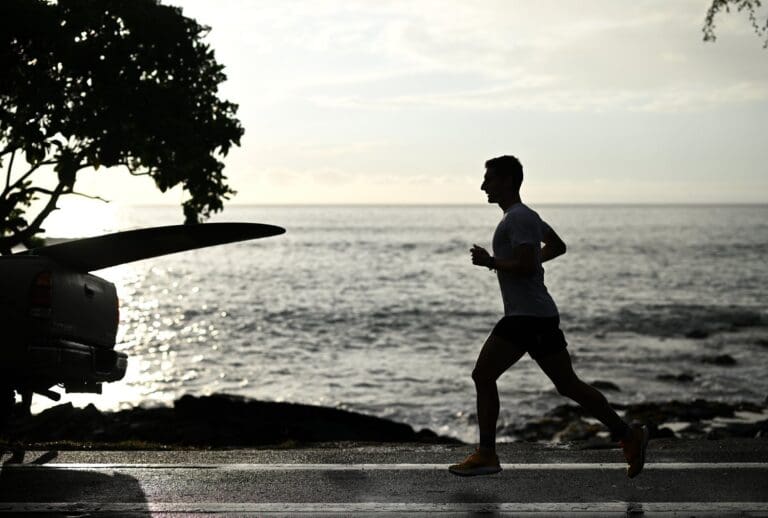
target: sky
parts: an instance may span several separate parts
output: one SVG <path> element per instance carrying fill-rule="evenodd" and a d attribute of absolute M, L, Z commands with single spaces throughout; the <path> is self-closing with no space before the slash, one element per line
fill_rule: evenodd
<path fill-rule="evenodd" d="M 476 1 L 455 0 L 359 1 L 164 0 L 211 29 L 207 38 L 228 77 L 219 94 L 239 105 L 238 116 L 245 130 L 242 143 L 225 158 L 225 174 L 238 194 L 228 203 L 249 204 L 411 203 L 484 203 L 479 187 L 487 158 L 514 153 L 524 165 L 523 200 L 534 203 L 768 203 L 768 52 L 743 13 L 721 14 L 717 19 L 717 42 L 703 43 L 701 30 L 709 0 L 582 0 Z M 83 173 L 78 189 L 122 203 L 179 203 L 185 196 L 178 190 L 161 195 L 148 179 L 103 170 Z"/>

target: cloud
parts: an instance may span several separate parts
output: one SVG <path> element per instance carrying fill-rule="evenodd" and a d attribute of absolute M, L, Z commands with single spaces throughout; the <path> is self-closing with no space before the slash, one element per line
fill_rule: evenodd
<path fill-rule="evenodd" d="M 319 158 L 334 158 L 344 156 L 366 154 L 384 148 L 387 144 L 383 141 L 362 141 L 360 142 L 351 142 L 328 146 L 329 145 L 314 144 L 308 143 L 298 146 L 298 151 L 307 157 L 312 159 Z"/>
<path fill-rule="evenodd" d="M 709 0 L 579 0 L 485 0 L 479 3 L 462 0 L 307 0 L 294 2 L 235 0 L 168 0 L 188 6 L 189 14 L 214 27 L 208 38 L 230 79 L 223 87 L 226 97 L 240 104 L 239 114 L 247 131 L 242 146 L 227 157 L 227 170 L 241 202 L 338 202 L 349 196 L 366 201 L 411 201 L 427 194 L 445 202 L 475 200 L 476 182 L 454 182 L 457 174 L 474 169 L 482 158 L 509 151 L 518 153 L 555 179 L 565 171 L 581 180 L 611 169 L 642 177 L 664 165 L 664 176 L 691 178 L 691 184 L 706 183 L 714 170 L 742 171 L 745 178 L 761 175 L 766 155 L 760 132 L 768 106 L 768 70 L 762 45 L 741 12 L 718 16 L 718 41 L 703 44 L 701 30 Z M 571 199 L 568 184 L 552 190 L 555 199 Z M 428 178 L 448 173 L 450 179 L 441 187 Z"/>
<path fill-rule="evenodd" d="M 364 1 L 318 0 L 299 2 L 255 2 L 224 0 L 215 6 L 203 0 L 175 0 L 186 12 L 213 26 L 209 38 L 237 86 L 226 84 L 223 89 L 247 110 L 307 100 L 319 106 L 351 109 L 408 108 L 421 106 L 463 109 L 531 109 L 553 111 L 624 109 L 649 110 L 687 110 L 765 98 L 758 87 L 744 90 L 738 85 L 768 83 L 768 68 L 754 65 L 765 60 L 764 50 L 739 12 L 718 17 L 718 43 L 703 44 L 701 30 L 708 2 L 701 0 L 615 2 L 611 0 L 586 0 L 578 2 L 490 0 L 478 3 L 459 0 Z M 713 94 L 703 94 L 704 86 L 711 88 Z"/>
<path fill-rule="evenodd" d="M 529 109 L 551 111 L 624 109 L 643 110 L 688 110 L 765 98 L 760 88 L 739 85 L 768 83 L 768 68 L 753 65 L 764 58 L 747 26 L 734 39 L 737 50 L 702 43 L 700 30 L 706 6 L 701 1 L 620 3 L 593 0 L 588 2 L 491 2 L 475 3 L 442 1 L 392 2 L 383 3 L 323 1 L 270 7 L 268 19 L 279 27 L 280 35 L 269 30 L 253 35 L 257 39 L 269 39 L 280 51 L 282 73 L 261 79 L 290 97 L 307 100 L 323 107 L 355 109 L 391 109 L 421 107 L 468 109 Z M 712 93 L 701 92 L 707 85 Z"/>
<path fill-rule="evenodd" d="M 398 109 L 421 109 L 502 110 L 560 112 L 618 110 L 622 111 L 671 112 L 701 110 L 724 105 L 768 101 L 768 84 L 745 81 L 737 81 L 716 89 L 698 85 L 673 85 L 653 90 L 642 89 L 634 90 L 606 89 L 568 89 L 555 86 L 549 87 L 501 86 L 482 89 L 444 93 L 408 94 L 376 97 L 368 96 L 314 96 L 310 99 L 318 105 L 331 108 L 385 110 Z"/>

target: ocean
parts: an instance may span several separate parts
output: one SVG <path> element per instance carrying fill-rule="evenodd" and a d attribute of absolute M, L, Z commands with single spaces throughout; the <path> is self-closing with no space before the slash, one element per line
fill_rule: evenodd
<path fill-rule="evenodd" d="M 116 284 L 122 308 L 117 348 L 130 356 L 126 378 L 104 386 L 104 395 L 65 395 L 65 400 L 81 405 L 91 402 L 103 410 L 167 404 L 184 394 L 232 393 L 260 399 L 332 406 L 388 418 L 471 442 L 476 440 L 474 387 L 470 375 L 481 344 L 503 311 L 495 274 L 470 264 L 469 248 L 475 243 L 490 249 L 490 238 L 502 212 L 496 206 L 231 206 L 211 220 L 271 223 L 287 228 L 286 235 L 181 253 L 95 272 Z M 605 392 L 610 401 L 621 403 L 701 398 L 716 400 L 762 402 L 768 394 L 768 261 L 768 206 L 601 206 L 531 205 L 569 245 L 567 254 L 545 264 L 545 281 L 560 310 L 562 324 L 577 373 L 586 381 L 611 381 L 621 390 Z M 501 403 L 500 425 L 520 424 L 565 401 L 527 356 L 498 380 Z M 104 232 L 181 222 L 180 207 L 120 207 L 90 222 Z M 736 364 L 720 365 L 712 360 L 728 354 Z M 35 408 L 52 405 L 40 398 Z M 672 379 L 684 373 L 693 381 Z"/>

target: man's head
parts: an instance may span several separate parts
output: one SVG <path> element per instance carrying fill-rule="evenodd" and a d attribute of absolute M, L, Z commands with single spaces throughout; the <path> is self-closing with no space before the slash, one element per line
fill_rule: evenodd
<path fill-rule="evenodd" d="M 519 190 L 523 180 L 523 169 L 521 163 L 516 157 L 509 155 L 505 155 L 488 160 L 485 164 L 486 172 L 480 189 L 488 194 L 488 203 L 502 203 L 506 201 L 519 200 Z"/>

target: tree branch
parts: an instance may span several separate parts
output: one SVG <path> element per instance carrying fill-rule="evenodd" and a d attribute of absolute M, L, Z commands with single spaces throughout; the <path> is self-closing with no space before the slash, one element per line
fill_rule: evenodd
<path fill-rule="evenodd" d="M 9 164 L 7 172 L 6 183 L 5 190 L 4 188 L 4 193 L 8 191 L 9 190 L 12 171 L 13 164 L 15 159 L 16 149 L 14 149 L 11 153 L 10 161 Z"/>
<path fill-rule="evenodd" d="M 0 238 L 0 250 L 10 250 L 15 246 L 24 242 L 38 232 L 43 221 L 57 208 L 56 204 L 59 198 L 65 189 L 65 184 L 59 183 L 55 189 L 51 192 L 51 196 L 46 205 L 32 222 L 23 230 L 15 233 L 10 236 Z"/>
<path fill-rule="evenodd" d="M 90 195 L 72 190 L 71 188 L 65 188 L 59 195 L 73 195 L 83 197 L 89 199 L 100 201 L 107 203 L 111 202 L 110 200 L 94 195 Z M 27 192 L 37 192 L 53 196 L 56 192 L 40 187 L 31 187 L 25 190 Z"/>
<path fill-rule="evenodd" d="M 26 189 L 24 189 L 24 192 L 34 193 L 35 192 L 46 194 L 50 196 L 54 195 L 54 191 L 52 191 L 48 189 L 40 187 L 30 187 Z M 63 194 L 66 192 L 64 191 L 61 193 Z"/>
<path fill-rule="evenodd" d="M 4 155 L 10 152 L 17 150 L 21 146 L 15 145 L 15 144 L 11 142 L 6 147 L 1 150 L 0 151 L 0 156 Z"/>
<path fill-rule="evenodd" d="M 50 160 L 48 161 L 41 161 L 34 165 L 14 183 L 6 188 L 0 195 L 0 197 L 5 197 L 8 193 L 14 189 L 18 188 L 22 182 L 28 178 L 32 173 L 41 167 L 45 165 L 52 165 L 56 163 L 56 161 Z"/>
<path fill-rule="evenodd" d="M 105 202 L 103 203 L 111 203 L 111 200 L 106 199 L 99 196 L 91 195 L 87 195 L 87 194 L 74 191 L 69 191 L 63 194 L 69 194 L 82 197 L 93 200 Z"/>

